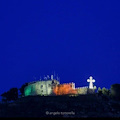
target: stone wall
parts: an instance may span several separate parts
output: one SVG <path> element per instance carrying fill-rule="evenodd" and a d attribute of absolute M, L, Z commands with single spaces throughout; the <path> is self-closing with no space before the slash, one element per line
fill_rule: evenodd
<path fill-rule="evenodd" d="M 77 94 L 87 94 L 88 90 L 88 87 L 78 87 L 80 88 L 76 88 L 77 92 Z"/>
<path fill-rule="evenodd" d="M 59 82 L 55 80 L 49 80 L 45 81 L 38 81 L 34 83 L 32 83 L 25 87 L 24 94 L 25 92 L 25 96 L 32 95 L 50 95 L 52 92 L 52 88 L 53 84 L 56 85 L 54 84 L 59 84 Z"/>
<path fill-rule="evenodd" d="M 53 93 L 56 95 L 62 95 L 73 94 L 77 94 L 77 91 L 75 89 L 75 85 L 72 81 L 72 83 L 66 83 L 57 85 L 53 90 Z"/>

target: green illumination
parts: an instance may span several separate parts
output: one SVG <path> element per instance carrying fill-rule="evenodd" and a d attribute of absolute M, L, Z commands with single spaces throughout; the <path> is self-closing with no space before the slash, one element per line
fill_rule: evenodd
<path fill-rule="evenodd" d="M 25 91 L 25 96 L 27 96 L 31 94 L 31 87 L 28 86 Z"/>

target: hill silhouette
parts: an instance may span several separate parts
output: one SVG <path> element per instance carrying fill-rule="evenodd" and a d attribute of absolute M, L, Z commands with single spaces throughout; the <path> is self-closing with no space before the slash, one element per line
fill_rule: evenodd
<path fill-rule="evenodd" d="M 87 95 L 71 96 L 63 95 L 65 96 L 32 96 L 24 97 L 20 98 L 13 102 L 9 103 L 1 103 L 0 106 L 0 117 L 120 117 L 120 103 L 119 101 L 115 101 L 109 98 L 110 97 L 99 96 L 96 94 L 91 94 Z"/>

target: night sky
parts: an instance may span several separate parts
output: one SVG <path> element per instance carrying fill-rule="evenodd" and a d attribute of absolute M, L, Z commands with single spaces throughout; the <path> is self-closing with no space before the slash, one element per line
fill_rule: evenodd
<path fill-rule="evenodd" d="M 111 85 L 115 83 L 120 83 L 120 17 L 120 0 L 1 0 L 0 3 L 0 69 L 0 94 L 8 90 L 13 87 L 20 88 L 23 83 L 29 82 L 38 80 L 45 75 L 51 75 L 55 70 L 55 74 L 58 74 L 61 83 L 65 83 L 74 82 L 77 87 L 88 86 L 87 80 L 91 74 L 96 81 L 94 85 L 98 87 L 103 87 L 110 88 Z"/>

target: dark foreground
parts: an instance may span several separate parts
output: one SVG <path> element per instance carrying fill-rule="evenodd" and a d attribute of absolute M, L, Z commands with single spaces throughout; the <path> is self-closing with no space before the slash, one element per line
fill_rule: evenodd
<path fill-rule="evenodd" d="M 81 96 L 76 96 L 72 97 L 68 96 L 42 96 L 44 97 L 38 96 L 32 96 L 21 98 L 16 101 L 12 103 L 0 104 L 0 117 L 74 117 L 72 118 L 77 117 L 120 117 L 120 102 L 118 101 L 114 101 L 108 98 L 105 98 L 99 97 L 96 95 L 79 95 Z"/>

